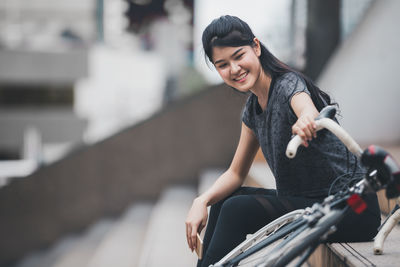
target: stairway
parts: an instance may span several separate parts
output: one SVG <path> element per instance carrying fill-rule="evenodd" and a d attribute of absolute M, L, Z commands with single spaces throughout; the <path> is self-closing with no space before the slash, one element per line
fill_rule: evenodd
<path fill-rule="evenodd" d="M 65 237 L 49 248 L 29 254 L 13 267 L 107 267 L 111 266 L 120 267 L 151 267 L 168 266 L 181 267 L 195 266 L 197 262 L 197 256 L 188 249 L 185 233 L 185 218 L 194 198 L 206 190 L 222 173 L 223 169 L 207 169 L 200 173 L 198 187 L 176 185 L 166 188 L 155 203 L 145 202 L 133 203 L 119 218 L 105 218 L 88 227 L 85 231 L 71 235 Z M 263 167 L 256 166 L 251 169 L 252 178 L 261 174 Z"/>
<path fill-rule="evenodd" d="M 154 207 L 148 226 L 147 231 L 146 238 L 143 244 L 142 251 L 138 266 L 143 267 L 172 266 L 180 267 L 195 266 L 196 260 L 196 256 L 190 252 L 187 245 L 185 231 L 185 221 L 187 213 L 196 194 L 194 188 L 179 186 L 166 189 L 161 196 L 159 200 Z"/>
<path fill-rule="evenodd" d="M 15 265 L 15 267 L 107 267 L 111 266 L 120 267 L 169 266 L 184 267 L 196 265 L 197 258 L 188 248 L 186 242 L 184 221 L 188 210 L 196 194 L 195 188 L 186 186 L 172 186 L 164 190 L 156 203 L 136 203 L 127 209 L 124 214 L 117 218 L 105 218 L 88 227 L 84 232 L 65 237 L 48 249 L 31 253 Z"/>

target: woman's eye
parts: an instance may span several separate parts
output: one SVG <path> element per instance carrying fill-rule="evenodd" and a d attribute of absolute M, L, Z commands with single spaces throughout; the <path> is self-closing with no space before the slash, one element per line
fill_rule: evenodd
<path fill-rule="evenodd" d="M 220 68 L 224 68 L 228 65 L 225 63 L 223 64 L 221 64 L 217 67 Z"/>
<path fill-rule="evenodd" d="M 240 54 L 234 59 L 238 60 L 241 59 L 244 54 L 244 53 Z"/>

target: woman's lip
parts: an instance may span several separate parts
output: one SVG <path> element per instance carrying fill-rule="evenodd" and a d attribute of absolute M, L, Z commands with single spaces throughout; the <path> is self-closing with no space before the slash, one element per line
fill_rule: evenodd
<path fill-rule="evenodd" d="M 242 74 L 238 77 L 241 77 L 239 80 L 236 78 L 233 80 L 237 82 L 242 82 L 246 79 L 248 72 L 246 72 Z"/>

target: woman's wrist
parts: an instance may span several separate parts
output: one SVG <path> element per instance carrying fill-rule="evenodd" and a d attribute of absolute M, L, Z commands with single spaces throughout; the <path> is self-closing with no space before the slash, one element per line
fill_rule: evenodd
<path fill-rule="evenodd" d="M 195 197 L 195 202 L 196 202 L 200 204 L 205 205 L 207 207 L 209 202 L 205 196 L 203 195 L 198 196 L 196 199 Z"/>

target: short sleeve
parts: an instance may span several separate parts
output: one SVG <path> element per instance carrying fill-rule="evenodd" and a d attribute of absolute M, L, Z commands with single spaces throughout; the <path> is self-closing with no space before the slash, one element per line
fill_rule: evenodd
<path fill-rule="evenodd" d="M 253 111 L 253 104 L 252 104 L 254 100 L 253 94 L 251 94 L 248 98 L 246 103 L 242 111 L 242 118 L 241 118 L 244 124 L 251 129 L 254 129 L 254 124 L 255 124 L 254 120 Z"/>
<path fill-rule="evenodd" d="M 284 94 L 289 103 L 294 95 L 298 94 L 296 93 L 304 92 L 311 96 L 311 94 L 308 89 L 303 78 L 298 75 L 298 74 L 292 72 L 285 74 L 282 78 L 281 85 L 282 87 L 280 91 Z"/>
<path fill-rule="evenodd" d="M 311 96 L 311 94 L 307 87 L 303 78 L 297 74 L 292 72 L 283 75 L 279 83 L 279 95 L 283 105 L 285 105 L 281 107 L 287 109 L 292 122 L 297 119 L 297 117 L 291 107 L 290 103 L 293 96 L 301 92 L 304 92 Z"/>

